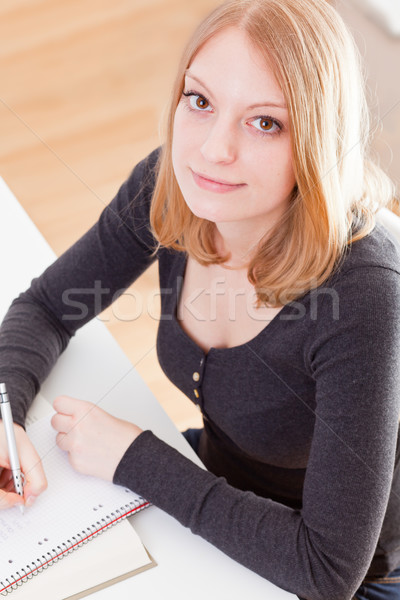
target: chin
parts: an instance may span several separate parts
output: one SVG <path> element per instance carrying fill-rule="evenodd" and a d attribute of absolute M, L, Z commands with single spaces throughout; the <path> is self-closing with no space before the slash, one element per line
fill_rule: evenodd
<path fill-rule="evenodd" d="M 203 207 L 191 206 L 188 203 L 188 206 L 192 213 L 197 217 L 214 223 L 218 223 L 227 222 L 235 220 L 232 216 L 232 214 L 227 214 L 227 211 L 219 211 L 207 210 Z"/>
<path fill-rule="evenodd" d="M 183 194 L 186 204 L 190 210 L 196 217 L 217 223 L 220 222 L 226 222 L 235 220 L 232 214 L 232 206 L 227 199 L 220 199 L 217 197 L 211 199 L 204 196 L 200 196 L 197 194 L 190 193 L 188 194 Z"/>

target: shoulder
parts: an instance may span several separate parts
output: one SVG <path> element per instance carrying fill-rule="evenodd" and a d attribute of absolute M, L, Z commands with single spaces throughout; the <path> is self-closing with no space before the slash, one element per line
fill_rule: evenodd
<path fill-rule="evenodd" d="M 322 289 L 339 290 L 343 299 L 348 298 L 349 302 L 356 300 L 362 302 L 363 297 L 372 295 L 387 300 L 387 293 L 400 297 L 400 246 L 382 224 L 376 224 L 373 230 L 365 237 L 352 243 L 347 249 L 344 257 L 339 266 L 323 285 Z"/>
<path fill-rule="evenodd" d="M 375 334 L 378 329 L 387 330 L 393 327 L 396 331 L 396 335 L 400 335 L 398 314 L 400 310 L 400 246 L 382 225 L 377 224 L 370 234 L 352 244 L 340 266 L 324 284 L 310 293 L 311 314 L 315 317 L 317 329 L 325 331 L 337 331 L 348 327 L 353 333 L 361 330 Z"/>
<path fill-rule="evenodd" d="M 159 160 L 161 153 L 161 146 L 152 152 L 135 166 L 125 184 L 127 194 L 126 199 L 131 203 L 136 204 L 145 202 L 149 203 L 151 199 L 156 181 Z"/>
<path fill-rule="evenodd" d="M 343 273 L 355 269 L 359 269 L 367 267 L 388 269 L 400 274 L 400 245 L 382 224 L 377 223 L 372 231 L 366 236 L 352 244 L 349 248 L 340 269 Z"/>
<path fill-rule="evenodd" d="M 130 244 L 132 237 L 142 242 L 146 247 L 153 248 L 157 245 L 150 231 L 149 221 L 150 207 L 157 176 L 157 167 L 161 148 L 157 148 L 135 166 L 130 175 L 121 186 L 113 200 L 107 205 L 99 220 L 99 227 L 110 232 L 116 232 L 121 238 L 121 243 Z"/>
<path fill-rule="evenodd" d="M 132 216 L 133 212 L 146 212 L 146 206 L 148 211 L 156 182 L 158 161 L 161 153 L 160 146 L 152 152 L 135 166 L 128 177 L 121 186 L 113 200 L 108 206 L 110 212 L 117 215 L 121 215 L 126 214 Z"/>
<path fill-rule="evenodd" d="M 364 368 L 382 362 L 382 369 L 387 366 L 387 357 L 392 356 L 391 361 L 397 367 L 400 363 L 400 250 L 398 245 L 382 225 L 377 225 L 369 235 L 354 243 L 349 250 L 341 266 L 322 286 L 311 291 L 307 301 L 309 306 L 305 346 L 314 376 L 317 371 L 317 367 L 329 363 L 340 364 L 341 356 L 353 363 L 356 354 L 361 356 L 360 363 Z"/>

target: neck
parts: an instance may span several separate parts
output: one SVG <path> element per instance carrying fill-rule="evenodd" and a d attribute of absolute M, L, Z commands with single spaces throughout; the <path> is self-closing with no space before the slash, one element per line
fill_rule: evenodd
<path fill-rule="evenodd" d="M 248 225 L 242 222 L 228 222 L 216 224 L 216 236 L 215 240 L 217 249 L 221 254 L 229 253 L 230 257 L 224 265 L 237 269 L 246 269 L 250 261 L 256 252 L 259 242 L 265 233 L 265 231 L 258 233 L 254 228 L 254 223 Z"/>

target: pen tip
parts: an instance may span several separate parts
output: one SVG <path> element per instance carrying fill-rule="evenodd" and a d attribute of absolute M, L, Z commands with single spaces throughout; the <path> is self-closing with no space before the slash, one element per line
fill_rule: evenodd
<path fill-rule="evenodd" d="M 24 505 L 20 504 L 19 507 L 21 514 L 24 514 Z"/>

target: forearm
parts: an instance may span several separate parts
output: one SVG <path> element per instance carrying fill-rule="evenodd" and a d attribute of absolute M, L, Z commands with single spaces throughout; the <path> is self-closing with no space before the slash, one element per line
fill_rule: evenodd
<path fill-rule="evenodd" d="M 35 299 L 31 292 L 27 291 L 20 295 L 11 305 L 0 328 L 0 379 L 6 383 L 13 406 L 13 416 L 16 423 L 24 426 L 26 413 L 32 401 L 60 355 L 66 347 L 70 339 L 70 335 L 49 311 Z"/>
<path fill-rule="evenodd" d="M 354 558 L 351 562 L 347 560 L 348 549 L 343 553 L 340 544 L 335 544 L 336 531 L 332 533 L 332 539 L 324 539 L 305 522 L 301 512 L 249 492 L 243 492 L 227 484 L 226 480 L 200 468 L 175 450 L 147 431 L 140 435 L 126 452 L 114 475 L 114 482 L 131 488 L 151 502 L 171 515 L 194 533 L 200 535 L 234 559 L 280 587 L 305 598 L 316 600 L 350 600 L 359 584 L 367 565 Z"/>

